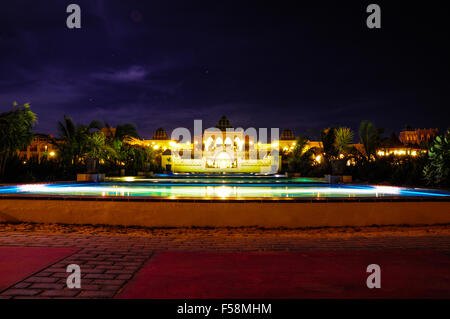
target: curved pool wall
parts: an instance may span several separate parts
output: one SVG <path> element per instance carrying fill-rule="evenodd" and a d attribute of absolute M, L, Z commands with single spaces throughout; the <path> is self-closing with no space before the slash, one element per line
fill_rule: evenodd
<path fill-rule="evenodd" d="M 42 196 L 91 197 L 126 197 L 130 199 L 146 197 L 169 200 L 186 199 L 209 200 L 238 199 L 266 199 L 277 200 L 349 198 L 450 198 L 450 192 L 429 189 L 407 188 L 388 186 L 365 185 L 327 184 L 322 182 L 318 179 L 282 178 L 271 179 L 267 178 L 252 178 L 226 177 L 219 179 L 207 178 L 137 178 L 129 177 L 102 183 L 68 183 L 46 184 L 34 184 L 16 185 L 0 187 L 0 196 L 17 195 L 36 197 Z"/>
<path fill-rule="evenodd" d="M 96 224 L 156 227 L 231 227 L 254 226 L 271 228 L 278 227 L 296 228 L 301 227 L 388 225 L 403 224 L 415 225 L 422 224 L 443 224 L 450 223 L 450 193 L 442 190 L 361 185 L 329 185 L 318 179 L 287 178 L 273 177 L 223 176 L 219 178 L 208 176 L 197 177 L 189 176 L 160 176 L 156 178 L 126 178 L 111 180 L 104 183 L 66 183 L 13 185 L 0 187 L 0 222 L 22 222 L 84 224 Z"/>

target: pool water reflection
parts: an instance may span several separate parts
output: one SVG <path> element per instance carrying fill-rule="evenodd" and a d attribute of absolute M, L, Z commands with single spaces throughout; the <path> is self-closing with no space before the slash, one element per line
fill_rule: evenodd
<path fill-rule="evenodd" d="M 129 178 L 111 179 L 104 183 L 70 183 L 13 185 L 0 187 L 0 195 L 24 195 L 31 196 L 35 195 L 116 197 L 120 196 L 133 197 L 146 197 L 176 199 L 184 198 L 207 199 L 239 199 L 272 198 L 276 199 L 301 198 L 365 198 L 388 197 L 431 197 L 450 198 L 450 193 L 438 190 L 384 186 L 358 185 L 332 185 L 323 183 L 321 179 L 270 177 L 233 177 L 227 176 L 218 178 L 214 177 L 193 177 L 177 178 L 164 176 L 155 178 Z"/>

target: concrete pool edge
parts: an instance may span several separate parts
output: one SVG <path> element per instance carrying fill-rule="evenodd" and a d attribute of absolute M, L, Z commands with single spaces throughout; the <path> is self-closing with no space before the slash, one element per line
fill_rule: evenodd
<path fill-rule="evenodd" d="M 446 199 L 402 199 L 396 200 L 391 198 L 377 199 L 357 199 L 353 200 L 343 199 L 278 201 L 272 200 L 183 200 L 116 199 L 86 198 L 28 197 L 0 197 L 0 222 L 22 222 L 135 226 L 152 227 L 235 227 L 252 226 L 268 228 L 284 227 L 289 228 L 338 226 L 401 225 L 450 224 L 450 201 Z"/>

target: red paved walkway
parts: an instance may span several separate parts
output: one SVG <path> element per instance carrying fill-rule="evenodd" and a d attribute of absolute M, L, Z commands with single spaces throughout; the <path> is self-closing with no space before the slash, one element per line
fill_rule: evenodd
<path fill-rule="evenodd" d="M 0 291 L 5 289 L 14 284 L 21 281 L 35 273 L 72 254 L 76 252 L 79 249 L 69 248 L 52 248 L 46 247 L 42 248 L 32 247 L 0 247 Z"/>
<path fill-rule="evenodd" d="M 157 253 L 166 251 L 197 252 L 303 252 L 362 251 L 385 252 L 391 250 L 432 250 L 450 256 L 450 235 L 411 236 L 345 237 L 336 237 L 306 238 L 300 233 L 279 231 L 239 230 L 222 231 L 212 230 L 169 229 L 154 232 L 151 236 L 143 237 L 121 236 L 101 236 L 77 234 L 67 234 L 49 235 L 37 233 L 0 232 L 0 246 L 17 247 L 29 247 L 80 248 L 77 252 L 37 272 L 9 287 L 0 291 L 0 298 L 110 298 L 118 295 L 149 259 L 153 260 Z M 67 273 L 66 266 L 73 263 L 80 265 L 82 276 L 81 289 L 67 289 L 66 284 Z M 434 265 L 436 256 L 428 260 Z M 1 278 L 7 278 L 8 274 L 0 273 Z"/>
<path fill-rule="evenodd" d="M 276 252 L 254 253 L 218 253 L 204 252 L 198 253 L 176 252 L 166 252 L 153 257 L 124 288 L 118 297 L 123 298 L 157 299 L 256 298 L 394 298 L 450 298 L 450 256 L 430 251 L 354 251 L 352 252 L 322 252 L 282 253 Z M 382 274 L 381 289 L 369 289 L 366 284 L 367 266 L 375 263 L 380 265 Z"/>

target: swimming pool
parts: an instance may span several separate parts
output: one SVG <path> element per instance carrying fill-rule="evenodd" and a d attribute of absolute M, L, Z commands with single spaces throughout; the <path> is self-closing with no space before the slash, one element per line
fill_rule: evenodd
<path fill-rule="evenodd" d="M 20 195 L 32 197 L 45 195 L 59 197 L 64 196 L 88 198 L 93 197 L 130 198 L 191 199 L 282 199 L 365 198 L 431 198 L 450 199 L 450 192 L 440 190 L 370 185 L 326 184 L 322 179 L 300 178 L 241 176 L 224 176 L 220 177 L 202 176 L 187 176 L 183 177 L 163 176 L 152 178 L 128 177 L 110 179 L 103 183 L 71 183 L 37 184 L 16 185 L 0 187 L 0 196 L 15 196 Z"/>
<path fill-rule="evenodd" d="M 67 183 L 8 185 L 0 187 L 0 222 L 17 222 L 112 225 L 154 227 L 260 227 L 269 228 L 286 227 L 290 228 L 309 227 L 388 225 L 405 224 L 414 225 L 450 223 L 450 192 L 442 190 L 397 187 L 376 185 L 326 184 L 322 179 L 288 178 L 280 176 L 190 176 L 129 177 L 110 179 L 103 183 Z"/>

